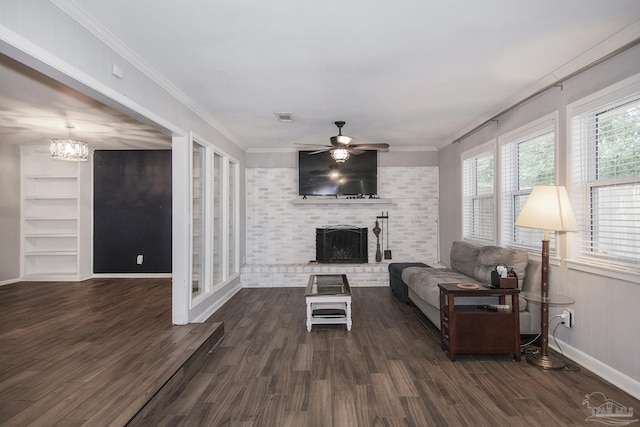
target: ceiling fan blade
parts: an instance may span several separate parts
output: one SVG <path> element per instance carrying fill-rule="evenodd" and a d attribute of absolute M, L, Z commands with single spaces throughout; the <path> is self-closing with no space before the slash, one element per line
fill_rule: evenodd
<path fill-rule="evenodd" d="M 357 144 L 351 145 L 351 147 L 362 150 L 373 150 L 384 151 L 388 151 L 389 145 L 390 144 L 382 143 L 375 143 L 373 144 Z"/>
<path fill-rule="evenodd" d="M 329 151 L 329 149 L 320 149 L 322 150 L 312 151 L 314 152 L 309 152 L 308 155 L 312 155 L 317 154 L 324 152 Z"/>
<path fill-rule="evenodd" d="M 345 150 L 352 155 L 360 155 L 370 150 L 375 150 L 383 152 L 387 152 L 390 148 L 388 143 L 352 144 L 354 138 L 342 134 L 342 128 L 346 122 L 340 121 L 336 121 L 335 123 L 339 130 L 338 135 L 330 138 L 331 145 L 295 143 L 298 146 L 309 146 L 317 148 L 318 150 L 307 153 L 311 155 L 330 151 L 332 155 L 335 153 L 341 154 L 339 150 Z"/>
<path fill-rule="evenodd" d="M 332 146 L 323 144 L 310 144 L 298 143 L 294 143 L 294 145 L 299 146 L 303 146 L 320 147 L 325 147 L 332 148 Z"/>

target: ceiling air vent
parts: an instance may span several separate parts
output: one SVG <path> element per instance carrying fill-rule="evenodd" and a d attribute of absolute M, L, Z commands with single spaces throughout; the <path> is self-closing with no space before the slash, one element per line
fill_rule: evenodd
<path fill-rule="evenodd" d="M 293 118 L 292 113 L 284 112 L 276 112 L 275 114 L 280 122 L 292 122 L 293 120 Z"/>

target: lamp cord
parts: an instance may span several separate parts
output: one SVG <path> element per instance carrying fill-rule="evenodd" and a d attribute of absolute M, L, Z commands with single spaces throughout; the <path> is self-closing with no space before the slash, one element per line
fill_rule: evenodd
<path fill-rule="evenodd" d="M 524 349 L 525 348 L 529 346 L 535 342 L 541 335 L 541 333 L 539 333 L 531 340 L 528 343 L 522 344 L 519 346 Z"/>
<path fill-rule="evenodd" d="M 535 342 L 541 337 L 542 333 L 538 333 L 533 339 L 526 343 L 520 345 L 521 349 L 521 352 L 527 354 L 535 354 L 540 352 L 540 348 L 532 345 Z M 550 318 L 549 322 L 553 321 L 556 318 L 561 317 L 560 315 L 556 315 Z"/>
<path fill-rule="evenodd" d="M 563 370 L 568 371 L 572 371 L 576 372 L 581 370 L 577 365 L 570 364 L 568 358 L 564 354 L 561 347 L 558 343 L 555 335 L 556 331 L 561 324 L 565 324 L 564 320 L 558 323 L 553 330 L 552 335 L 555 344 L 558 349 L 562 359 L 565 363 Z M 555 315 L 552 319 L 558 317 L 562 317 L 559 315 Z"/>

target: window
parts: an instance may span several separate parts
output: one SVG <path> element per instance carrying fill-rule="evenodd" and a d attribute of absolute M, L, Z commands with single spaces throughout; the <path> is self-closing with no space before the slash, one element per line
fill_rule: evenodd
<path fill-rule="evenodd" d="M 494 242 L 494 225 L 495 221 L 494 210 L 494 143 L 483 145 L 478 151 L 463 153 L 463 237 L 469 239 Z"/>
<path fill-rule="evenodd" d="M 190 189 L 192 202 L 190 211 L 191 225 L 191 267 L 190 271 L 191 281 L 191 307 L 195 307 L 224 286 L 239 273 L 239 212 L 240 170 L 239 163 L 227 155 L 217 151 L 215 147 L 205 142 L 197 141 L 191 136 L 190 168 L 191 176 Z"/>
<path fill-rule="evenodd" d="M 205 275 L 206 233 L 207 229 L 206 224 L 206 211 L 205 206 L 207 185 L 206 178 L 206 148 L 197 142 L 192 140 L 192 240 L 192 297 L 196 297 L 205 291 Z"/>
<path fill-rule="evenodd" d="M 223 241 L 224 237 L 223 232 L 223 194 L 224 190 L 223 169 L 223 163 L 224 157 L 217 153 L 214 153 L 213 158 L 213 247 L 212 282 L 214 285 L 222 281 L 224 277 L 223 270 Z"/>
<path fill-rule="evenodd" d="M 514 226 L 515 222 L 531 191 L 535 185 L 555 185 L 555 113 L 552 117 L 547 117 L 533 123 L 508 134 L 500 138 L 501 148 L 501 199 L 500 203 L 501 211 L 501 243 L 506 246 L 520 247 L 531 250 L 539 250 L 543 231 L 535 229 Z M 550 231 L 550 251 L 555 252 L 555 233 Z"/>
<path fill-rule="evenodd" d="M 579 258 L 595 264 L 610 264 L 640 272 L 640 84 L 636 83 L 607 96 L 602 96 L 577 107 L 571 107 L 571 127 L 573 158 L 572 192 L 575 200 L 574 208 L 579 227 L 579 239 L 575 246 Z M 626 91 L 626 96 L 620 95 Z"/>
<path fill-rule="evenodd" d="M 238 239 L 238 211 L 237 202 L 238 190 L 237 186 L 238 178 L 238 164 L 234 162 L 230 161 L 228 171 L 228 255 L 228 274 L 230 275 L 238 273 Z"/>

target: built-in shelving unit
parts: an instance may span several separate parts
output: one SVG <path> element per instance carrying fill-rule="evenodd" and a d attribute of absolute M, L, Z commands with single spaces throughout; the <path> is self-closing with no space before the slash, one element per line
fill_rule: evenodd
<path fill-rule="evenodd" d="M 318 204 L 392 204 L 392 199 L 380 199 L 358 198 L 349 199 L 347 198 L 309 198 L 305 199 L 295 199 L 290 202 L 295 205 Z"/>
<path fill-rule="evenodd" d="M 23 280 L 81 280 L 90 276 L 90 182 L 89 167 L 87 163 L 53 160 L 45 147 L 23 147 L 21 153 L 21 172 L 22 176 L 21 191 L 22 200 L 21 211 L 21 243 L 21 275 Z"/>

